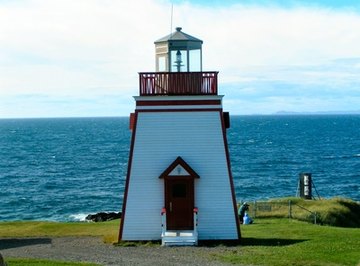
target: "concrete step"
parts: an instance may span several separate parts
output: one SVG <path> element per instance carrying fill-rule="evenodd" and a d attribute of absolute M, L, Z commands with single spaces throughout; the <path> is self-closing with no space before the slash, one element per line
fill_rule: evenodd
<path fill-rule="evenodd" d="M 166 231 L 162 236 L 162 245 L 165 246 L 193 246 L 197 245 L 198 240 L 197 235 L 192 231 Z"/>

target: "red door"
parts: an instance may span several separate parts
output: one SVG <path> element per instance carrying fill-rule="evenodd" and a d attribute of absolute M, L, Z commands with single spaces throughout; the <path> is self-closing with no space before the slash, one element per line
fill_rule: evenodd
<path fill-rule="evenodd" d="M 165 179 L 165 204 L 167 212 L 167 230 L 193 230 L 193 219 L 194 197 L 194 181 L 192 178 L 184 179 L 180 179 L 171 177 Z"/>

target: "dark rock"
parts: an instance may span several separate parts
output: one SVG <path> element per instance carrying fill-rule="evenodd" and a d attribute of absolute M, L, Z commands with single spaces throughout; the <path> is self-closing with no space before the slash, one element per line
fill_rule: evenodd
<path fill-rule="evenodd" d="M 7 264 L 3 258 L 0 252 L 0 266 L 7 266 Z"/>
<path fill-rule="evenodd" d="M 90 214 L 85 218 L 87 221 L 100 222 L 108 221 L 121 218 L 121 212 L 115 213 L 117 212 L 110 212 L 108 213 L 104 212 L 100 212 L 95 214 Z"/>

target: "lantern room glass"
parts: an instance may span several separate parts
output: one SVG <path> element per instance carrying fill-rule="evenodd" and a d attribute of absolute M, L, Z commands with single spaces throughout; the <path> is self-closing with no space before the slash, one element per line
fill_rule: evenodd
<path fill-rule="evenodd" d="M 170 62 L 169 66 L 170 66 L 169 72 L 195 72 L 202 71 L 201 66 L 201 52 L 200 48 L 195 50 L 173 50 L 170 52 L 170 56 L 169 60 Z"/>
<path fill-rule="evenodd" d="M 176 31 L 156 41 L 155 40 L 156 60 L 156 72 L 202 72 L 202 41 L 181 31 L 181 27 L 177 27 Z"/>
<path fill-rule="evenodd" d="M 157 59 L 157 71 L 160 72 L 165 72 L 167 71 L 167 67 L 165 66 L 167 66 L 166 62 L 167 58 L 166 56 L 158 56 Z"/>
<path fill-rule="evenodd" d="M 171 50 L 170 61 L 170 72 L 186 72 L 187 70 L 187 51 L 185 50 L 173 50 L 172 52 Z"/>
<path fill-rule="evenodd" d="M 194 72 L 201 72 L 202 70 L 201 49 L 196 49 L 194 50 L 190 50 L 189 53 L 189 70 L 187 71 Z"/>

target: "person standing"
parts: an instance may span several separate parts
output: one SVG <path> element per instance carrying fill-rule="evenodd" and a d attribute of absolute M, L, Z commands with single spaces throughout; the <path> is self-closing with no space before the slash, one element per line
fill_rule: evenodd
<path fill-rule="evenodd" d="M 240 223 L 243 224 L 243 222 L 244 216 L 246 211 L 249 210 L 249 204 L 248 206 L 247 202 L 244 202 L 241 206 L 238 211 L 238 215 L 240 220 Z"/>

